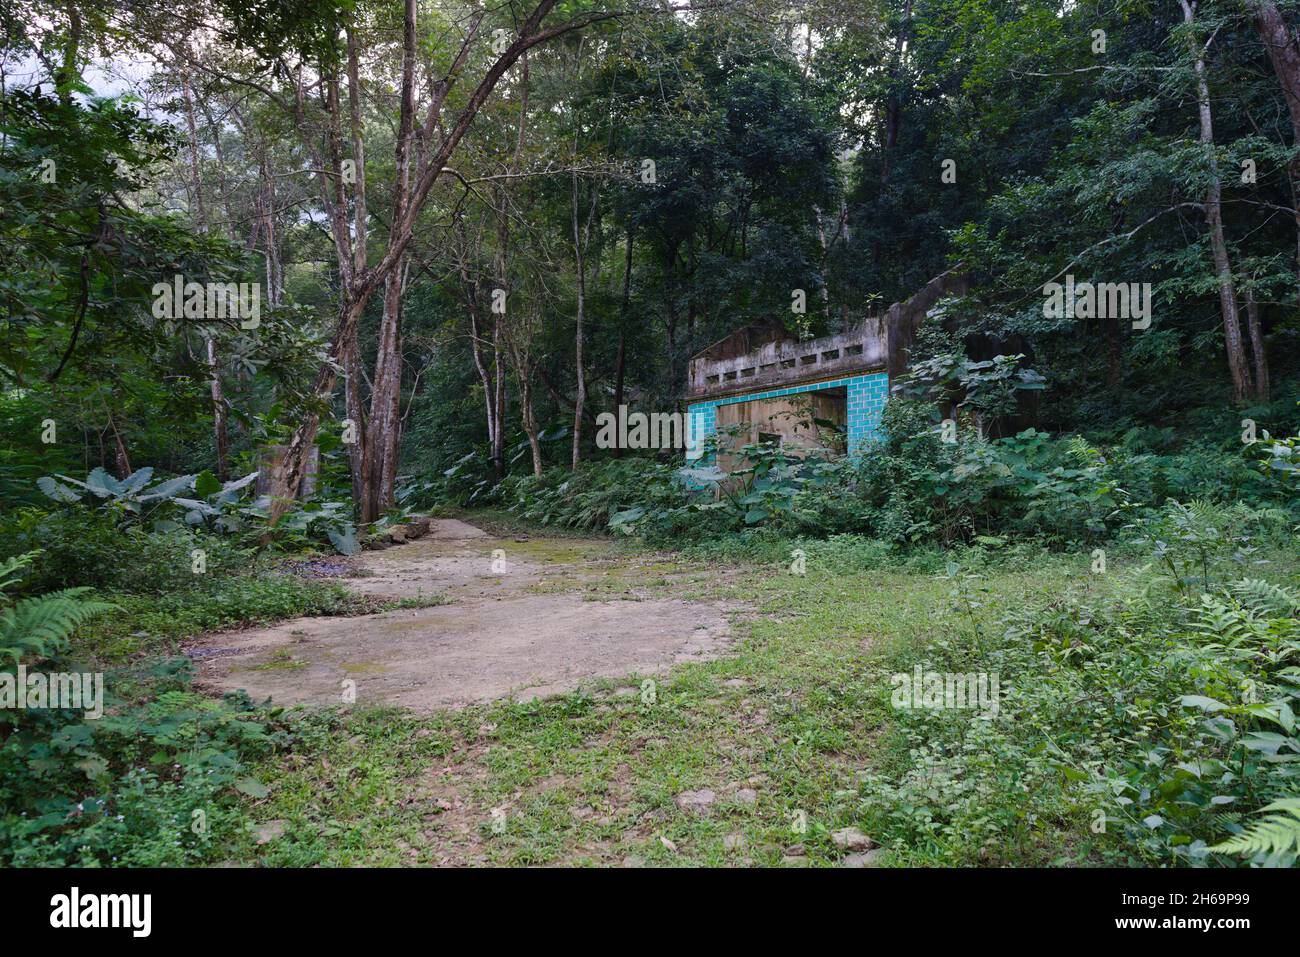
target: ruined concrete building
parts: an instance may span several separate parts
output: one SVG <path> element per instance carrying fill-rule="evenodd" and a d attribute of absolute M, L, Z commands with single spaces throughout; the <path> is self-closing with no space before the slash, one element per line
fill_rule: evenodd
<path fill-rule="evenodd" d="M 879 437 L 878 428 L 891 381 L 905 370 L 916 330 L 934 304 L 944 296 L 965 295 L 969 287 L 961 266 L 939 275 L 909 299 L 847 331 L 803 343 L 777 323 L 747 325 L 696 354 L 690 361 L 687 399 L 693 434 L 706 436 L 722 432 L 718 465 L 727 470 L 736 462 L 729 450 L 751 443 L 772 441 L 796 456 L 813 448 L 834 448 L 837 441 L 852 455 Z"/>

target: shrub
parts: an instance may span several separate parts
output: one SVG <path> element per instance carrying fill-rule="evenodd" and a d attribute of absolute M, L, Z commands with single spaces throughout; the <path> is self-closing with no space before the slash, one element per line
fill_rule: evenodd
<path fill-rule="evenodd" d="M 879 839 L 932 860 L 961 864 L 1025 861 L 1025 847 L 1054 847 L 1057 862 L 1090 858 L 1116 864 L 1293 865 L 1297 859 L 1295 796 L 1300 787 L 1300 742 L 1293 717 L 1299 705 L 1300 592 L 1259 578 L 1231 578 L 1243 537 L 1262 522 L 1246 518 L 1224 547 L 1207 550 L 1198 538 L 1162 538 L 1165 522 L 1181 523 L 1187 508 L 1172 502 L 1151 524 L 1150 538 L 1173 552 L 1121 582 L 1114 594 L 1074 588 L 1044 606 L 1003 611 L 987 608 L 965 630 L 928 642 L 923 649 L 889 648 L 863 680 L 887 698 L 890 672 L 910 670 L 921 656 L 925 670 L 998 673 L 1003 687 L 998 717 L 992 721 L 971 720 L 965 712 L 894 710 L 887 758 L 863 784 L 862 814 Z M 954 606 L 969 608 L 979 580 L 954 574 Z M 1227 528 L 1241 517 L 1200 505 L 1197 522 Z"/>

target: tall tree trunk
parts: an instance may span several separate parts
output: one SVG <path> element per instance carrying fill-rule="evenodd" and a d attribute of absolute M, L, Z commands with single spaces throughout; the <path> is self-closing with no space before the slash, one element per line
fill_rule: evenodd
<path fill-rule="evenodd" d="M 486 343 L 481 331 L 481 318 L 478 299 L 477 285 L 470 276 L 465 258 L 462 235 L 462 242 L 459 266 L 460 277 L 465 294 L 470 330 L 470 343 L 471 353 L 482 387 L 485 406 L 486 422 L 490 451 L 495 449 L 497 411 L 496 402 L 496 390 L 483 355 L 483 348 Z M 494 475 L 496 470 L 495 452 L 490 452 L 493 459 Z"/>
<path fill-rule="evenodd" d="M 224 481 L 228 474 L 228 454 L 225 399 L 223 393 L 215 340 L 209 337 L 206 341 L 207 360 L 210 378 L 210 392 L 213 406 L 214 424 L 214 446 L 217 477 Z"/>
<path fill-rule="evenodd" d="M 625 270 L 623 280 L 619 332 L 616 361 L 614 397 L 614 409 L 616 416 L 624 401 L 626 362 L 626 344 L 630 305 L 630 286 L 633 261 L 633 228 L 629 220 L 626 233 Z M 624 450 L 621 443 L 617 443 L 613 451 L 613 458 L 621 458 Z"/>
<path fill-rule="evenodd" d="M 586 397 L 586 382 L 584 365 L 583 348 L 586 302 L 586 255 L 596 208 L 597 190 L 591 189 L 591 200 L 585 226 L 580 229 L 579 204 L 579 181 L 576 171 L 572 175 L 572 224 L 577 281 L 576 320 L 575 325 L 575 353 L 576 387 L 571 466 L 575 471 L 580 461 L 581 449 L 582 418 Z"/>
<path fill-rule="evenodd" d="M 506 476 L 504 423 L 506 414 L 505 389 L 505 373 L 502 336 L 507 317 L 505 313 L 497 314 L 494 310 L 491 345 L 492 351 L 491 379 L 485 386 L 491 391 L 491 399 L 495 412 L 490 424 L 490 444 L 494 479 L 499 482 Z M 504 186 L 496 189 L 497 203 L 496 229 L 497 235 L 494 264 L 497 287 L 507 295 L 505 310 L 516 308 L 508 300 L 510 288 L 508 270 L 510 238 L 508 214 L 508 201 L 504 193 Z"/>
<path fill-rule="evenodd" d="M 1258 307 L 1253 291 L 1248 288 L 1245 294 L 1247 321 L 1247 328 L 1251 345 L 1255 376 L 1253 397 L 1260 402 L 1269 402 L 1271 389 L 1268 365 Z"/>
<path fill-rule="evenodd" d="M 1219 290 L 1228 363 L 1231 376 L 1234 401 L 1241 402 L 1248 398 L 1253 390 L 1250 371 L 1245 355 L 1233 277 L 1222 221 L 1221 181 L 1214 149 L 1212 111 L 1203 50 L 1199 46 L 1194 34 L 1188 32 L 1189 44 L 1194 58 L 1201 143 L 1206 153 L 1210 176 L 1205 202 L 1205 210 Z M 1187 0 L 1179 0 L 1187 25 L 1193 22 L 1196 4 Z"/>
<path fill-rule="evenodd" d="M 1274 3 L 1249 0 L 1248 4 L 1256 30 L 1266 50 L 1287 105 L 1293 132 L 1293 147 L 1300 149 L 1300 44 Z M 1296 203 L 1297 194 L 1300 194 L 1300 155 L 1292 160 L 1289 167 L 1297 240 L 1297 264 L 1300 268 L 1300 207 Z"/>
<path fill-rule="evenodd" d="M 227 476 L 227 439 L 225 402 L 215 339 L 210 335 L 205 338 L 206 359 L 209 369 L 209 387 L 212 403 L 213 425 L 213 441 L 216 475 L 224 481 Z M 182 87 L 186 110 L 186 120 L 189 139 L 189 149 L 191 184 L 191 194 L 196 222 L 201 232 L 206 233 L 208 229 L 208 219 L 203 193 L 200 167 L 198 138 L 194 99 L 188 72 L 182 72 Z"/>
<path fill-rule="evenodd" d="M 493 348 L 495 403 L 497 413 L 495 419 L 495 430 L 493 438 L 493 455 L 497 468 L 497 480 L 504 479 L 506 470 L 505 453 L 505 425 L 507 406 L 506 366 L 502 340 L 502 328 L 505 318 L 501 317 L 494 326 Z"/>
<path fill-rule="evenodd" d="M 370 437 L 362 397 L 362 365 L 359 350 L 359 344 L 355 337 L 345 344 L 343 356 L 345 414 L 352 440 L 348 445 L 349 471 L 356 514 L 360 518 L 367 495 L 366 449 Z"/>
<path fill-rule="evenodd" d="M 382 317 L 371 400 L 365 455 L 366 467 L 365 493 L 362 499 L 362 521 L 368 523 L 377 520 L 383 512 L 394 504 L 394 491 L 400 435 L 400 395 L 402 364 L 402 340 L 401 333 L 402 301 L 409 262 L 388 276 L 385 285 Z"/>

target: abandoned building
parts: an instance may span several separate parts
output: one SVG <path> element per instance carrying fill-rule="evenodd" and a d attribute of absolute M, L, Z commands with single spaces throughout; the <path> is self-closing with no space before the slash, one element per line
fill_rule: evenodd
<path fill-rule="evenodd" d="M 718 466 L 729 471 L 737 462 L 733 450 L 750 443 L 773 442 L 791 455 L 802 456 L 814 449 L 854 455 L 879 438 L 878 430 L 891 381 L 905 370 L 916 330 L 939 298 L 967 293 L 967 278 L 960 266 L 937 277 L 909 299 L 841 333 L 801 342 L 778 322 L 743 327 L 696 354 L 689 363 L 687 401 L 694 435 L 719 435 Z"/>

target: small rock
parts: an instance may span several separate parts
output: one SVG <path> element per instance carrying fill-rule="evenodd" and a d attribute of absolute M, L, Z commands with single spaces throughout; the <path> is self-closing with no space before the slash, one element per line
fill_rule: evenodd
<path fill-rule="evenodd" d="M 784 853 L 788 856 L 797 857 L 806 855 L 806 848 L 801 844 L 796 844 L 788 846 L 784 849 Z"/>
<path fill-rule="evenodd" d="M 743 849 L 745 845 L 745 840 L 743 834 L 737 832 L 724 836 L 723 845 L 725 850 L 732 851 Z"/>
<path fill-rule="evenodd" d="M 874 846 L 874 842 L 859 830 L 853 827 L 847 827 L 831 833 L 832 840 L 836 847 L 853 851 L 864 851 Z"/>
<path fill-rule="evenodd" d="M 273 820 L 260 825 L 255 828 L 256 838 L 256 844 L 260 846 L 268 843 L 282 836 L 287 828 L 287 821 L 283 820 Z"/>
<path fill-rule="evenodd" d="M 868 868 L 878 866 L 878 859 L 884 852 L 879 847 L 862 853 L 853 853 L 846 856 L 841 863 L 841 867 L 858 868 Z"/>
<path fill-rule="evenodd" d="M 689 812 L 704 813 L 716 801 L 716 794 L 711 790 L 705 789 L 694 791 L 685 791 L 676 796 L 675 802 L 679 809 Z"/>
<path fill-rule="evenodd" d="M 392 541 L 397 543 L 401 543 L 407 541 L 409 530 L 405 525 L 395 525 L 389 531 L 389 536 Z"/>

